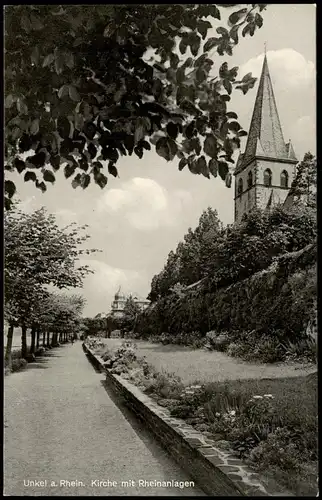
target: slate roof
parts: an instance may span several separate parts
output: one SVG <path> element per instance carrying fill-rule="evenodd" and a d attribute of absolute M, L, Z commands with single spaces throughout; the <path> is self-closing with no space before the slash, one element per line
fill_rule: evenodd
<path fill-rule="evenodd" d="M 236 173 L 242 170 L 251 160 L 257 156 L 264 156 L 273 159 L 280 159 L 297 161 L 291 142 L 285 143 L 278 113 L 271 79 L 268 67 L 267 58 L 265 53 L 262 71 L 259 84 L 248 136 L 244 154 L 240 155 L 235 172 Z"/>

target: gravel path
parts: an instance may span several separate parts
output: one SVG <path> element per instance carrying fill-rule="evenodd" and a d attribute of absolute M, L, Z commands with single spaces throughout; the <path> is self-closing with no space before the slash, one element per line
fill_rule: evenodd
<path fill-rule="evenodd" d="M 248 363 L 218 351 L 209 351 L 198 349 L 193 349 L 183 346 L 155 344 L 146 341 L 134 340 L 137 346 L 137 352 L 139 356 L 145 356 L 147 362 L 151 364 L 159 371 L 163 370 L 167 372 L 174 373 L 181 378 L 183 382 L 187 384 L 197 382 L 219 382 L 227 380 L 258 379 L 263 379 L 267 378 L 271 379 L 289 377 L 304 376 L 317 371 L 316 365 L 310 364 L 305 365 L 297 363 L 291 364 L 280 363 L 274 364 L 260 364 Z M 123 339 L 103 339 L 106 344 L 112 348 L 116 347 L 122 343 Z"/>
<path fill-rule="evenodd" d="M 83 353 L 80 342 L 51 350 L 49 355 L 30 365 L 25 371 L 9 375 L 5 380 L 5 467 L 4 480 L 6 496 L 108 496 L 112 495 L 205 496 L 197 487 L 149 486 L 138 481 L 191 481 L 154 440 L 144 428 L 113 395 L 105 384 L 104 375 L 96 372 Z M 43 481 L 35 485 L 31 481 Z M 105 482 L 98 486 L 98 481 Z"/>

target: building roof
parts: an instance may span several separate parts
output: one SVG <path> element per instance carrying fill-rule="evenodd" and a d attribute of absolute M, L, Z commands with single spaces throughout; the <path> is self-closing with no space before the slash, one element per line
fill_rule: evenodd
<path fill-rule="evenodd" d="M 265 53 L 262 71 L 260 79 L 248 136 L 244 154 L 240 156 L 235 172 L 236 173 L 242 170 L 251 160 L 257 156 L 262 156 L 274 159 L 280 159 L 297 161 L 293 148 L 290 142 L 287 144 L 285 143 L 278 113 L 271 79 L 268 67 L 267 58 Z"/>

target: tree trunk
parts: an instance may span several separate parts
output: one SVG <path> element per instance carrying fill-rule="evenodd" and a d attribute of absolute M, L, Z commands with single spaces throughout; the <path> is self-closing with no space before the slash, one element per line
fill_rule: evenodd
<path fill-rule="evenodd" d="M 8 331 L 7 334 L 7 341 L 5 359 L 5 365 L 11 368 L 11 356 L 13 337 L 14 327 L 13 325 L 9 325 Z"/>
<path fill-rule="evenodd" d="M 36 338 L 36 348 L 39 349 L 40 343 L 40 328 L 37 329 Z"/>
<path fill-rule="evenodd" d="M 43 347 L 47 346 L 46 345 L 46 332 L 44 328 L 43 333 Z"/>
<path fill-rule="evenodd" d="M 53 333 L 52 336 L 52 346 L 56 346 L 57 344 L 57 333 Z"/>
<path fill-rule="evenodd" d="M 61 344 L 62 340 L 62 334 L 60 331 L 59 337 L 59 341 Z"/>
<path fill-rule="evenodd" d="M 31 343 L 30 352 L 32 355 L 35 351 L 36 339 L 36 327 L 34 326 L 32 326 L 31 333 Z"/>
<path fill-rule="evenodd" d="M 46 344 L 49 348 L 50 344 L 50 331 L 47 331 L 47 340 Z"/>
<path fill-rule="evenodd" d="M 21 357 L 25 359 L 27 358 L 27 327 L 24 325 L 22 325 L 21 330 L 22 328 L 21 343 Z"/>

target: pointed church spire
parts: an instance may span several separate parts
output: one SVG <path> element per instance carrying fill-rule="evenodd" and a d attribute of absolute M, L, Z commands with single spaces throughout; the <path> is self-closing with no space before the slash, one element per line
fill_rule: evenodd
<path fill-rule="evenodd" d="M 270 75 L 268 67 L 266 51 L 266 43 L 265 49 L 263 65 L 256 98 L 250 127 L 245 152 L 243 158 L 243 165 L 247 163 L 253 158 L 257 156 L 264 156 L 274 159 L 286 159 L 290 158 L 295 159 L 294 151 L 292 151 L 292 157 L 284 141 L 283 134 L 279 118 L 275 99 Z"/>

